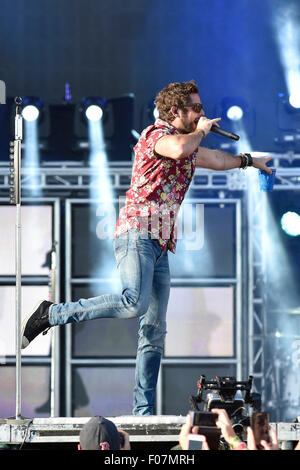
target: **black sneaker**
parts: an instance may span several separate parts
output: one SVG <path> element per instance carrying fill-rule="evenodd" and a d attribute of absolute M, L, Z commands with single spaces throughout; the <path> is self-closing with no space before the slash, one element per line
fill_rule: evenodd
<path fill-rule="evenodd" d="M 46 301 L 41 301 L 35 308 L 33 312 L 23 321 L 21 329 L 21 349 L 26 348 L 34 338 L 44 331 L 49 329 L 51 326 L 49 322 L 49 308 L 52 304 L 52 302 Z"/>

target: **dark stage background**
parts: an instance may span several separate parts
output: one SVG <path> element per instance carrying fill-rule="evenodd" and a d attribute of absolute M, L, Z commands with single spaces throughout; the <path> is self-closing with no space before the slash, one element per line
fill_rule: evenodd
<path fill-rule="evenodd" d="M 60 103 L 64 95 L 65 82 L 70 83 L 74 103 L 78 103 L 83 96 L 104 96 L 110 98 L 126 93 L 134 93 L 136 97 L 135 116 L 135 127 L 139 132 L 146 123 L 143 117 L 143 108 L 168 82 L 195 79 L 199 85 L 201 98 L 205 104 L 206 114 L 212 118 L 217 112 L 217 108 L 224 97 L 242 97 L 255 115 L 251 124 L 250 141 L 254 150 L 277 150 L 274 138 L 277 133 L 277 97 L 279 92 L 286 92 L 286 84 L 272 25 L 282 6 L 293 9 L 293 17 L 296 22 L 300 9 L 299 2 L 286 0 L 151 0 L 86 0 L 0 0 L 0 79 L 6 82 L 7 96 L 26 95 L 41 96 L 46 103 Z M 210 136 L 206 144 L 220 142 L 220 137 Z"/>

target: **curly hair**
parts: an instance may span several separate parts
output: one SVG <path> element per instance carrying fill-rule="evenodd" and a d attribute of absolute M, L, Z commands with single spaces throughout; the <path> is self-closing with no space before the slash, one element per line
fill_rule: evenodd
<path fill-rule="evenodd" d="M 175 119 L 171 111 L 171 106 L 181 107 L 185 104 L 190 102 L 189 96 L 194 93 L 198 94 L 198 88 L 196 82 L 192 80 L 188 82 L 179 82 L 171 83 L 161 90 L 157 95 L 154 102 L 158 110 L 160 119 L 161 119 L 167 122 L 171 122 Z"/>

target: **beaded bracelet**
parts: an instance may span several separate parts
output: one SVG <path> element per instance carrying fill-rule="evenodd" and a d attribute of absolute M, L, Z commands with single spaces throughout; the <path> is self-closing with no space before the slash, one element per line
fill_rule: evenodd
<path fill-rule="evenodd" d="M 252 154 L 247 153 L 243 154 L 248 158 L 248 161 L 247 166 L 253 166 L 253 159 L 251 155 Z"/>
<path fill-rule="evenodd" d="M 243 154 L 238 155 L 240 156 L 241 160 L 240 169 L 245 169 L 247 165 L 247 160 L 248 160 L 246 156 Z"/>
<path fill-rule="evenodd" d="M 244 169 L 249 166 L 253 166 L 253 159 L 251 155 L 252 154 L 246 153 L 244 154 L 240 154 L 241 161 L 240 168 L 243 169 Z"/>

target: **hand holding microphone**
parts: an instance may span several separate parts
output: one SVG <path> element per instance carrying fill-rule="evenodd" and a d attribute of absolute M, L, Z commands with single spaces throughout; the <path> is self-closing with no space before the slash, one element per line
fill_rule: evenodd
<path fill-rule="evenodd" d="M 234 140 L 239 140 L 239 136 L 235 134 L 222 129 L 221 129 L 217 123 L 221 120 L 221 118 L 209 119 L 204 116 L 202 116 L 199 120 L 197 125 L 197 129 L 200 129 L 204 131 L 206 136 L 209 132 L 213 132 L 215 133 Z"/>

